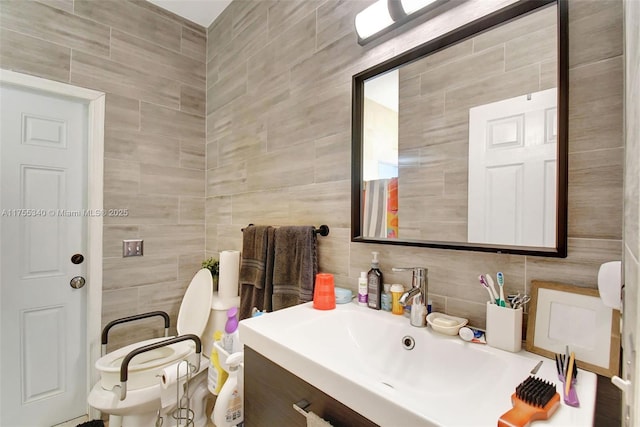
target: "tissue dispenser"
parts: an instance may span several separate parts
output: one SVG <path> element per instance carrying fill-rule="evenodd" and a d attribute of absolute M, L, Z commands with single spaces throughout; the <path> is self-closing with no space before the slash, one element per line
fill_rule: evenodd
<path fill-rule="evenodd" d="M 606 306 L 619 311 L 621 307 L 622 268 L 621 261 L 613 261 L 602 264 L 599 269 L 598 276 L 598 288 L 600 297 L 604 304 Z"/>

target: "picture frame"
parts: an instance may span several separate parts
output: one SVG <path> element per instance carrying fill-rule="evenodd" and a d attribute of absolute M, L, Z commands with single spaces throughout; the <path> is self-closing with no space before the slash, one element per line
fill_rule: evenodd
<path fill-rule="evenodd" d="M 578 367 L 608 377 L 619 374 L 620 342 L 620 312 L 605 306 L 600 299 L 598 290 L 562 283 L 532 280 L 531 294 L 525 347 L 527 351 L 553 359 L 556 353 L 565 354 L 567 345 L 575 353 Z"/>

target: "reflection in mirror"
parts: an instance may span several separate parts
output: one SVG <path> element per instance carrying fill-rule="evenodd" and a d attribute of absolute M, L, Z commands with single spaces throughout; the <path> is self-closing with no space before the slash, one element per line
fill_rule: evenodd
<path fill-rule="evenodd" d="M 558 193 L 559 176 L 566 174 L 558 160 L 559 153 L 566 148 L 566 141 L 559 137 L 558 80 L 558 4 L 553 3 L 434 51 L 416 60 L 379 71 L 372 76 L 354 76 L 354 85 L 362 84 L 361 139 L 361 191 L 359 203 L 361 210 L 359 235 L 354 235 L 354 240 L 374 239 L 378 241 L 423 243 L 427 246 L 447 247 L 447 243 L 473 249 L 482 247 L 510 252 L 525 253 L 520 248 L 536 249 L 550 255 L 562 256 L 563 226 L 558 223 L 558 213 L 565 209 L 566 197 Z"/>

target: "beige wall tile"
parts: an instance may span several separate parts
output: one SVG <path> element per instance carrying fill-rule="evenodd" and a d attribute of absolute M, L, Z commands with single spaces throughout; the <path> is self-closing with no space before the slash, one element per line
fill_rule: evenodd
<path fill-rule="evenodd" d="M 37 0 L 38 2 L 48 6 L 62 10 L 71 13 L 73 13 L 73 0 Z"/>
<path fill-rule="evenodd" d="M 540 280 L 555 281 L 593 288 L 597 288 L 597 275 L 600 264 L 610 261 L 622 259 L 622 242 L 618 240 L 594 239 L 579 239 L 569 238 L 568 243 L 568 255 L 567 259 L 551 258 L 527 257 L 526 283 L 528 287 L 532 280 Z M 527 293 L 531 289 L 527 287 Z"/>
<path fill-rule="evenodd" d="M 109 44 L 110 30 L 107 26 L 72 14 L 60 9 L 55 8 L 33 1 L 10 1 L 4 0 L 2 4 L 2 12 L 0 16 L 0 25 L 4 28 L 74 49 L 101 56 L 109 56 Z"/>
<path fill-rule="evenodd" d="M 140 116 L 139 112 L 140 108 L 140 102 L 136 99 L 126 97 L 114 94 L 107 94 L 105 113 L 105 128 L 118 129 L 138 130 L 140 126 Z"/>
<path fill-rule="evenodd" d="M 176 225 L 170 224 L 164 225 L 154 224 L 152 225 L 141 225 L 139 228 L 140 237 L 144 240 L 144 247 L 145 257 L 169 256 L 177 253 L 181 254 L 188 253 L 203 253 L 205 233 L 204 224 L 194 224 Z"/>
<path fill-rule="evenodd" d="M 128 209 L 128 216 L 124 217 L 116 217 L 108 216 L 104 218 L 105 225 L 116 224 L 177 224 L 178 220 L 179 198 L 176 196 L 154 195 L 140 194 L 134 195 L 112 192 L 105 192 L 104 197 L 104 209 Z"/>
<path fill-rule="evenodd" d="M 180 110 L 185 112 L 204 117 L 206 109 L 206 91 L 202 89 L 198 89 L 188 85 L 183 84 L 180 88 Z"/>
<path fill-rule="evenodd" d="M 144 102 L 141 105 L 141 131 L 153 134 L 157 134 L 176 138 L 197 140 L 201 139 L 204 145 L 205 130 L 204 125 L 205 122 L 203 118 L 188 113 L 182 112 Z"/>
<path fill-rule="evenodd" d="M 150 164 L 169 166 L 179 166 L 180 142 L 178 139 L 157 135 L 151 135 L 136 131 L 107 129 L 105 133 L 105 158 L 109 158 L 134 161 Z"/>
<path fill-rule="evenodd" d="M 143 163 L 140 167 L 140 191 L 145 194 L 182 195 L 204 197 L 204 187 L 202 184 L 204 180 L 204 171 L 200 170 L 181 168 L 174 168 Z"/>
<path fill-rule="evenodd" d="M 68 82 L 70 69 L 71 49 L 28 36 L 1 28 L 0 33 L 0 66 L 5 69 L 26 73 L 63 82 Z"/>
<path fill-rule="evenodd" d="M 106 158 L 104 161 L 104 191 L 132 194 L 138 194 L 140 185 L 140 164 L 136 162 Z"/>
<path fill-rule="evenodd" d="M 290 216 L 289 221 L 295 224 L 313 224 L 315 225 L 327 223 L 328 226 L 347 228 L 350 224 L 350 204 L 349 200 L 351 187 L 349 180 L 309 185 L 298 185 L 290 187 L 290 205 L 289 212 Z M 301 184 L 300 180 L 293 181 Z"/>
<path fill-rule="evenodd" d="M 200 62 L 205 62 L 206 58 L 206 31 L 204 30 L 199 31 L 183 26 L 182 28 L 181 47 L 180 52 Z"/>
<path fill-rule="evenodd" d="M 314 182 L 318 183 L 325 182 L 340 181 L 350 179 L 351 167 L 350 155 L 351 151 L 351 136 L 349 132 L 342 132 L 335 134 L 320 138 L 315 141 Z"/>
<path fill-rule="evenodd" d="M 156 44 L 117 30 L 111 30 L 111 60 L 149 74 L 160 76 L 181 82 L 199 89 L 205 89 L 206 67 L 202 60 L 195 60 L 190 57 L 159 46 Z"/>
<path fill-rule="evenodd" d="M 317 7 L 323 2 L 320 0 L 315 0 L 300 2 L 295 2 L 284 0 L 280 0 L 272 3 L 269 7 L 268 12 L 269 16 L 268 31 L 269 42 L 271 42 L 303 18 L 311 14 L 315 16 Z M 315 32 L 315 18 L 313 25 Z"/>
<path fill-rule="evenodd" d="M 362 0 L 350 1 L 330 0 L 319 5 L 317 12 L 317 22 L 318 32 L 317 49 L 321 49 L 346 35 L 352 35 L 352 40 L 356 41 L 354 26 L 355 16 L 361 11 L 368 7 L 374 1 Z"/>
<path fill-rule="evenodd" d="M 184 139 L 180 141 L 180 166 L 186 168 L 204 170 L 206 166 L 205 163 L 205 149 L 204 142 L 198 140 Z"/>
<path fill-rule="evenodd" d="M 622 56 L 613 58 L 572 68 L 569 73 L 569 102 L 570 106 L 569 117 L 569 152 L 623 147 L 623 79 Z"/>
<path fill-rule="evenodd" d="M 176 51 L 180 50 L 182 28 L 180 24 L 133 2 L 125 0 L 111 0 L 107 2 L 88 0 L 74 0 L 74 8 L 75 14 L 103 23 L 112 27 Z"/>
<path fill-rule="evenodd" d="M 235 224 L 242 224 L 243 227 L 251 223 L 256 224 L 287 224 L 290 217 L 290 196 L 287 190 L 274 189 L 255 192 L 248 192 L 234 195 L 231 203 L 232 221 Z"/>
<path fill-rule="evenodd" d="M 253 191 L 279 188 L 288 186 L 291 182 L 299 185 L 313 183 L 313 174 L 308 172 L 313 168 L 314 157 L 313 144 L 300 144 L 291 147 L 285 150 L 276 151 L 257 157 L 247 166 L 246 173 L 247 186 L 248 190 Z"/>
<path fill-rule="evenodd" d="M 74 52 L 72 58 L 70 83 L 124 96 L 133 97 L 141 100 L 175 108 L 179 107 L 180 83 L 160 76 L 152 75 L 140 70 L 106 59 L 80 52 Z"/>
<path fill-rule="evenodd" d="M 141 257 L 113 258 L 108 258 L 104 259 L 103 266 L 104 273 L 103 288 L 105 291 L 166 282 L 176 282 L 178 267 L 176 257 L 172 255 L 158 256 L 150 256 L 146 255 Z"/>
<path fill-rule="evenodd" d="M 569 3 L 569 66 L 574 67 L 587 63 L 618 56 L 623 53 L 622 28 L 622 2 L 618 1 L 608 0 L 604 1 L 579 3 L 575 1 Z"/>
<path fill-rule="evenodd" d="M 569 154 L 568 212 L 570 220 L 568 230 L 569 237 L 612 239 L 622 239 L 623 199 L 622 191 L 624 154 L 622 148 Z"/>
<path fill-rule="evenodd" d="M 181 196 L 179 199 L 179 224 L 204 224 L 205 216 L 205 197 L 191 197 Z"/>
<path fill-rule="evenodd" d="M 207 189 L 206 193 L 207 197 L 214 196 L 220 196 L 246 192 L 248 188 L 247 183 L 247 166 L 246 161 L 232 165 L 226 166 L 221 166 L 217 168 L 207 170 Z"/>

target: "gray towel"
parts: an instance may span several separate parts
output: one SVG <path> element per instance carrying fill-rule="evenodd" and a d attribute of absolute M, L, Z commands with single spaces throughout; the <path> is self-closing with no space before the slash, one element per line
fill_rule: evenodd
<path fill-rule="evenodd" d="M 239 277 L 240 287 L 240 301 L 239 316 L 240 320 L 250 317 L 253 306 L 262 311 L 272 311 L 272 288 L 274 237 L 274 229 L 269 226 L 249 226 L 243 230 L 243 245 L 242 258 Z"/>
<path fill-rule="evenodd" d="M 318 268 L 315 228 L 311 226 L 283 226 L 275 230 L 273 278 L 273 297 L 272 301 L 273 311 L 313 300 L 314 281 Z"/>

